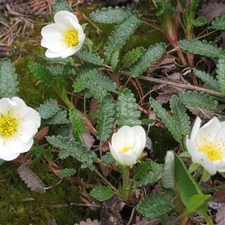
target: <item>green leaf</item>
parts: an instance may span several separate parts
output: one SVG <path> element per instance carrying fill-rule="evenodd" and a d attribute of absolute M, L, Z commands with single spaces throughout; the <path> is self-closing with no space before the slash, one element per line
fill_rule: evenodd
<path fill-rule="evenodd" d="M 85 132 L 85 129 L 83 120 L 81 115 L 80 112 L 78 112 L 75 108 L 71 108 L 69 112 L 69 118 L 72 124 L 73 132 L 73 133 L 75 140 L 82 142 L 80 139 L 80 135 Z"/>
<path fill-rule="evenodd" d="M 211 42 L 207 42 L 206 40 L 201 41 L 199 40 L 180 40 L 179 43 L 178 42 L 180 48 L 187 51 L 192 52 L 195 54 L 197 54 L 209 57 L 215 58 L 219 58 L 222 52 L 223 52 L 222 48 L 219 48 L 218 46 Z"/>
<path fill-rule="evenodd" d="M 56 114 L 51 117 L 47 119 L 43 119 L 43 123 L 48 124 L 69 124 L 69 120 L 67 118 L 67 111 L 65 110 L 59 109 L 59 110 Z"/>
<path fill-rule="evenodd" d="M 39 63 L 35 62 L 29 62 L 28 65 L 29 70 L 33 73 L 35 77 L 39 80 L 45 85 L 49 87 L 53 82 L 54 81 L 54 77 L 53 75 L 46 67 Z"/>
<path fill-rule="evenodd" d="M 152 218 L 156 218 L 168 213 L 172 210 L 173 210 L 173 206 L 168 195 L 166 195 L 158 193 L 150 193 L 150 194 L 141 199 L 139 203 L 137 205 L 137 211 L 141 213 L 143 216 L 144 217 L 148 219 Z"/>
<path fill-rule="evenodd" d="M 114 51 L 116 50 L 120 50 L 123 47 L 130 36 L 141 23 L 140 17 L 139 14 L 134 14 L 132 15 L 116 26 L 110 35 L 106 44 L 104 48 L 104 53 L 108 58 L 109 59 Z"/>
<path fill-rule="evenodd" d="M 67 79 L 70 75 L 69 70 L 70 72 L 70 63 L 66 63 L 68 64 L 63 65 L 63 68 L 62 73 L 58 74 L 57 79 L 57 85 L 58 89 L 60 92 L 64 91 L 64 89 L 66 82 Z"/>
<path fill-rule="evenodd" d="M 178 142 L 185 136 L 189 133 L 190 129 L 190 119 L 186 112 L 186 109 L 178 96 L 175 95 L 174 94 L 170 100 L 170 106 L 173 116 L 173 136 Z"/>
<path fill-rule="evenodd" d="M 65 11 L 63 10 L 73 12 L 72 8 L 63 0 L 56 0 L 53 6 L 53 12 L 54 14 L 58 12 L 59 11 Z"/>
<path fill-rule="evenodd" d="M 73 83 L 73 87 L 75 92 L 80 92 L 86 89 L 88 89 L 93 96 L 98 100 L 101 101 L 108 93 L 109 92 L 115 92 L 116 90 L 116 83 L 107 77 L 102 75 L 100 69 L 90 69 L 92 70 L 85 71 L 79 74 L 79 76 L 76 81 L 76 82 Z"/>
<path fill-rule="evenodd" d="M 206 84 L 208 88 L 209 88 L 213 90 L 218 91 L 219 88 L 218 85 L 217 81 L 215 79 L 214 80 L 212 76 L 209 76 L 211 75 L 203 71 L 195 69 L 193 69 L 194 74 Z"/>
<path fill-rule="evenodd" d="M 112 198 L 114 194 L 110 187 L 106 186 L 99 186 L 95 187 L 95 188 L 91 190 L 90 195 L 92 197 L 101 202 L 103 202 L 111 198 L 111 196 Z"/>
<path fill-rule="evenodd" d="M 216 76 L 218 83 L 219 89 L 221 92 L 221 93 L 225 94 L 225 54 L 223 54 L 219 59 L 217 65 L 217 70 L 216 72 L 217 76 Z"/>
<path fill-rule="evenodd" d="M 204 25 L 207 24 L 207 19 L 203 16 L 201 16 L 195 19 L 191 20 L 191 22 L 194 26 L 199 27 Z"/>
<path fill-rule="evenodd" d="M 76 172 L 76 170 L 72 168 L 66 168 L 62 169 L 59 173 L 59 175 L 62 177 L 69 177 L 73 176 Z"/>
<path fill-rule="evenodd" d="M 182 92 L 180 96 L 181 100 L 182 101 L 184 105 L 195 107 L 206 108 L 204 109 L 214 110 L 218 111 L 217 107 L 218 105 L 218 101 L 215 100 L 211 95 L 203 93 L 203 92 L 192 91 L 188 91 L 186 92 Z"/>
<path fill-rule="evenodd" d="M 209 29 L 224 30 L 225 30 L 225 13 L 222 14 L 215 18 L 212 22 L 212 26 L 209 27 Z"/>
<path fill-rule="evenodd" d="M 156 114 L 163 122 L 170 132 L 172 135 L 174 131 L 173 120 L 169 113 L 160 105 L 161 104 L 157 102 L 157 101 L 150 97 L 150 100 L 149 98 L 150 105 L 153 109 Z"/>
<path fill-rule="evenodd" d="M 83 47 L 80 51 L 76 53 L 76 56 L 86 62 L 99 66 L 104 66 L 104 59 L 102 59 L 96 51 L 87 51 L 87 49 Z"/>
<path fill-rule="evenodd" d="M 175 185 L 174 168 L 174 152 L 172 151 L 167 151 L 165 159 L 164 170 L 161 180 L 162 187 L 167 189 L 171 189 L 175 190 Z"/>
<path fill-rule="evenodd" d="M 137 62 L 138 59 L 142 56 L 145 51 L 146 50 L 142 47 L 138 47 L 134 49 L 131 49 L 133 50 L 127 52 L 124 56 L 122 60 L 122 63 L 125 65 L 123 66 L 127 68 L 129 67 L 136 62 Z"/>
<path fill-rule="evenodd" d="M 11 98 L 15 96 L 17 96 L 18 90 L 17 85 L 18 87 L 17 75 L 15 71 L 15 68 L 9 59 L 5 58 L 0 61 L 0 98 L 7 97 L 7 98 Z"/>
<path fill-rule="evenodd" d="M 162 172 L 161 171 L 151 172 L 152 171 L 149 172 L 144 174 L 139 180 L 134 182 L 132 187 L 133 189 L 138 188 L 152 184 L 157 183 L 155 182 L 159 181 L 162 176 Z"/>
<path fill-rule="evenodd" d="M 138 105 L 136 102 L 136 100 L 133 93 L 129 89 L 125 89 L 121 88 L 119 92 L 118 100 L 117 105 L 117 110 L 118 126 L 121 127 L 125 125 L 130 126 L 134 126 L 139 125 L 141 124 L 140 115 L 140 111 L 138 111 Z"/>
<path fill-rule="evenodd" d="M 118 65 L 120 61 L 120 50 L 117 49 L 113 52 L 112 53 L 110 59 L 110 64 L 111 64 L 114 71 L 117 71 L 118 69 Z"/>
<path fill-rule="evenodd" d="M 107 95 L 98 106 L 98 123 L 96 127 L 97 133 L 97 138 L 101 141 L 107 141 L 110 136 L 112 132 L 113 122 L 115 120 L 116 110 L 113 98 L 112 99 L 111 95 Z"/>
<path fill-rule="evenodd" d="M 101 160 L 107 164 L 110 164 L 115 163 L 115 160 L 113 156 L 109 154 L 106 154 L 102 156 L 101 159 Z"/>
<path fill-rule="evenodd" d="M 133 65 L 132 65 L 130 69 L 131 71 L 132 77 L 137 77 L 141 75 L 149 68 L 156 63 L 157 60 L 161 58 L 161 56 L 165 53 L 166 49 L 166 47 L 165 43 L 158 43 L 153 46 L 149 46 L 151 47 L 146 51 L 144 53 L 140 59 Z"/>
<path fill-rule="evenodd" d="M 53 99 L 50 98 L 47 100 L 42 104 L 40 106 L 37 110 L 39 113 L 42 119 L 48 119 L 55 115 L 60 109 L 57 104 L 57 101 Z"/>
<path fill-rule="evenodd" d="M 176 184 L 180 194 L 182 201 L 186 207 L 190 206 L 192 203 L 193 202 L 189 203 L 189 201 L 193 196 L 198 195 L 203 195 L 203 194 L 200 188 L 197 183 L 194 179 L 189 173 L 186 167 L 181 159 L 175 153 L 175 169 L 174 171 Z M 207 214 L 207 204 L 203 204 L 196 212 L 202 215 L 206 220 L 209 224 L 213 224 L 212 223 L 208 215 Z"/>
<path fill-rule="evenodd" d="M 134 180 L 136 180 L 140 179 L 143 175 L 147 173 L 151 167 L 151 162 L 144 162 L 140 164 L 135 171 L 133 177 Z"/>
<path fill-rule="evenodd" d="M 196 14 L 196 12 L 199 6 L 200 0 L 192 0 L 190 7 L 190 19 L 194 19 Z"/>
<path fill-rule="evenodd" d="M 47 136 L 46 138 L 49 143 L 53 146 L 61 150 L 59 154 L 59 158 L 64 159 L 68 157 L 69 156 L 71 156 L 87 166 L 91 171 L 95 170 L 95 166 L 93 164 L 97 158 L 97 156 L 95 152 L 88 149 L 84 146 L 80 144 L 80 143 L 68 138 L 69 137 L 55 136 Z"/>
<path fill-rule="evenodd" d="M 130 8 L 122 7 L 121 8 L 117 6 L 114 8 L 111 7 L 107 8 L 103 8 L 94 12 L 91 13 L 90 16 L 92 20 L 98 23 L 111 24 L 116 23 L 120 23 L 126 19 L 127 18 L 132 16 L 132 15 L 137 13 Z"/>

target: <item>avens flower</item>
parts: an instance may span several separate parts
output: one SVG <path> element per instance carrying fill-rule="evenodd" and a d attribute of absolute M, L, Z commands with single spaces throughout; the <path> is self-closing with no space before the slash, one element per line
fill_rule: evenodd
<path fill-rule="evenodd" d="M 72 13 L 68 11 L 60 11 L 55 14 L 54 19 L 55 23 L 50 24 L 42 28 L 41 34 L 43 37 L 41 41 L 41 46 L 42 46 L 48 49 L 47 50 L 45 54 L 48 58 L 53 58 L 60 57 L 65 58 L 74 54 L 81 48 L 85 39 L 85 34 L 84 34 L 82 26 L 80 25 L 78 20 L 76 16 Z"/>
<path fill-rule="evenodd" d="M 187 149 L 191 156 L 193 162 L 202 165 L 212 176 L 217 172 L 225 172 L 225 122 L 221 122 L 215 117 L 209 121 L 200 128 L 201 120 L 198 116 L 191 131 L 190 137 L 186 137 L 186 145 Z"/>
<path fill-rule="evenodd" d="M 130 126 L 123 126 L 117 131 L 118 132 L 113 134 L 111 144 L 109 144 L 110 149 L 111 153 L 115 159 L 116 161 L 125 166 L 129 166 L 134 165 L 145 147 L 146 143 L 146 137 L 145 130 L 140 126 L 128 127 Z"/>
<path fill-rule="evenodd" d="M 23 100 L 17 97 L 13 97 L 12 99 L 6 98 L 0 99 L 0 158 L 4 160 L 12 160 L 18 157 L 20 153 L 23 153 L 29 151 L 33 144 L 33 138 L 36 133 L 38 128 L 39 128 L 41 119 L 37 111 L 29 107 L 25 104 Z"/>

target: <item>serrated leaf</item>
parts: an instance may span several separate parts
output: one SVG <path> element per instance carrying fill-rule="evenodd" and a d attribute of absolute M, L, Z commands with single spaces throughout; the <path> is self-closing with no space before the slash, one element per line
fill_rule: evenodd
<path fill-rule="evenodd" d="M 168 213 L 172 210 L 173 210 L 173 206 L 168 195 L 166 195 L 158 193 L 150 193 L 150 194 L 141 199 L 139 203 L 137 205 L 137 211 L 141 213 L 144 217 L 148 219 L 152 218 L 156 218 Z"/>
<path fill-rule="evenodd" d="M 158 117 L 161 118 L 161 119 L 170 132 L 173 133 L 173 120 L 169 113 L 160 105 L 161 104 L 157 102 L 157 101 L 150 97 L 149 102 L 150 102 L 150 106 L 151 106 Z"/>
<path fill-rule="evenodd" d="M 110 64 L 111 64 L 114 71 L 117 71 L 119 62 L 120 60 L 120 50 L 117 49 L 113 52 L 112 53 L 110 59 Z"/>
<path fill-rule="evenodd" d="M 90 16 L 92 20 L 98 23 L 108 24 L 119 23 L 120 23 L 127 18 L 131 16 L 136 12 L 131 9 L 132 8 L 121 7 L 121 8 L 117 6 L 114 8 L 110 7 L 101 9 L 91 13 Z"/>
<path fill-rule="evenodd" d="M 98 100 L 101 101 L 108 93 L 109 92 L 115 92 L 116 90 L 116 83 L 107 77 L 102 75 L 100 69 L 92 69 L 81 73 L 77 79 L 76 82 L 73 83 L 73 87 L 75 92 L 80 92 L 83 90 L 88 89 L 93 96 Z"/>
<path fill-rule="evenodd" d="M 67 79 L 70 75 L 69 71 L 70 69 L 70 63 L 66 63 L 68 64 L 63 65 L 63 68 L 62 73 L 58 74 L 57 79 L 57 85 L 58 89 L 60 92 L 64 91 L 64 89 L 66 82 Z"/>
<path fill-rule="evenodd" d="M 130 36 L 141 23 L 140 17 L 139 14 L 134 14 L 132 15 L 116 26 L 110 35 L 106 44 L 104 48 L 104 53 L 108 58 L 109 59 L 114 51 L 116 50 L 120 50 L 123 47 Z"/>
<path fill-rule="evenodd" d="M 174 137 L 178 142 L 185 136 L 189 133 L 190 129 L 190 119 L 187 113 L 186 114 L 186 109 L 183 104 L 179 97 L 175 95 L 174 94 L 170 100 L 170 106 L 173 116 L 173 133 L 172 133 Z"/>
<path fill-rule="evenodd" d="M 127 68 L 129 67 L 137 61 L 143 54 L 145 50 L 143 47 L 138 47 L 134 49 L 133 49 L 125 54 L 123 58 L 122 63 L 125 65 L 123 66 Z"/>
<path fill-rule="evenodd" d="M 77 54 L 76 52 L 76 56 L 86 62 L 99 66 L 104 66 L 104 59 L 101 58 L 96 51 L 87 51 L 87 49 L 86 48 L 82 48 Z"/>
<path fill-rule="evenodd" d="M 52 73 L 43 65 L 39 63 L 35 62 L 29 62 L 28 65 L 29 70 L 33 73 L 35 77 L 37 77 L 38 80 L 40 80 L 40 82 L 49 87 L 53 82 L 54 81 L 54 77 Z"/>
<path fill-rule="evenodd" d="M 78 112 L 75 108 L 71 108 L 69 112 L 69 118 L 72 124 L 73 131 L 73 135 L 74 135 L 76 141 L 81 141 L 80 139 L 80 135 L 85 132 L 85 129 L 83 120 L 81 115 L 80 112 Z"/>
<path fill-rule="evenodd" d="M 137 181 L 134 182 L 132 187 L 133 189 L 138 188 L 152 184 L 157 183 L 155 182 L 159 181 L 162 176 L 162 172 L 160 171 L 155 171 L 157 172 L 152 172 L 146 173 Z"/>
<path fill-rule="evenodd" d="M 90 195 L 91 196 L 97 200 L 101 202 L 105 201 L 111 198 L 111 196 L 112 198 L 114 194 L 110 187 L 106 186 L 99 186 L 95 187 L 95 188 L 91 190 Z"/>
<path fill-rule="evenodd" d="M 158 43 L 153 46 L 149 46 L 151 47 L 146 51 L 144 53 L 140 59 L 130 68 L 132 76 L 133 77 L 137 77 L 139 76 L 149 68 L 156 63 L 157 60 L 161 58 L 161 56 L 165 53 L 166 49 L 166 47 L 165 43 Z"/>
<path fill-rule="evenodd" d="M 17 75 L 15 71 L 15 67 L 13 65 L 10 60 L 5 58 L 0 61 L 0 98 L 7 97 L 7 98 L 11 98 L 17 95 L 18 91 L 17 85 L 18 87 Z"/>
<path fill-rule="evenodd" d="M 102 156 L 101 159 L 101 160 L 107 164 L 111 164 L 115 162 L 115 160 L 113 156 L 109 154 L 106 154 Z"/>
<path fill-rule="evenodd" d="M 120 89 L 118 99 L 117 106 L 117 110 L 118 126 L 121 127 L 125 125 L 133 127 L 132 126 L 140 125 L 141 124 L 140 115 L 140 111 L 138 111 L 138 105 L 136 102 L 136 100 L 133 93 L 128 89 Z"/>
<path fill-rule="evenodd" d="M 180 40 L 178 43 L 179 47 L 182 49 L 187 51 L 192 52 L 195 54 L 197 54 L 209 57 L 215 58 L 219 58 L 221 54 L 223 51 L 223 49 L 218 47 L 217 45 L 211 42 L 207 42 L 206 40 L 201 41 L 199 40 Z"/>
<path fill-rule="evenodd" d="M 162 187 L 167 189 L 171 189 L 175 190 L 175 185 L 174 168 L 174 155 L 173 151 L 167 151 L 165 159 L 164 170 L 163 174 L 162 175 L 161 181 Z"/>
<path fill-rule="evenodd" d="M 59 11 L 66 11 L 73 12 L 72 8 L 63 0 L 56 0 L 54 4 L 53 5 L 53 12 L 54 14 L 58 12 Z"/>
<path fill-rule="evenodd" d="M 203 93 L 203 92 L 192 91 L 188 91 L 186 92 L 182 92 L 180 96 L 180 98 L 184 105 L 195 107 L 206 108 L 204 109 L 214 110 L 218 111 L 217 105 L 218 107 L 218 101 L 214 99 L 211 95 Z"/>
<path fill-rule="evenodd" d="M 225 30 L 225 13 L 222 14 L 214 19 L 212 22 L 212 26 L 209 27 L 209 29 L 224 30 Z"/>
<path fill-rule="evenodd" d="M 214 80 L 212 76 L 209 75 L 211 74 L 206 73 L 206 72 L 195 69 L 193 69 L 194 74 L 206 84 L 208 88 L 209 88 L 213 90 L 218 91 L 219 87 L 217 81 L 215 79 Z"/>
<path fill-rule="evenodd" d="M 27 186 L 29 188 L 33 191 L 35 191 L 41 193 L 45 193 L 47 188 L 46 187 L 45 185 L 37 175 L 33 173 L 30 169 L 26 167 L 21 165 L 22 166 L 18 167 L 17 172 L 18 173 L 20 177 L 24 182 Z"/>
<path fill-rule="evenodd" d="M 53 146 L 60 149 L 59 158 L 63 159 L 69 157 L 67 156 L 71 156 L 75 158 L 79 161 L 87 166 L 93 171 L 95 168 L 95 166 L 93 164 L 97 158 L 97 155 L 92 151 L 88 149 L 84 146 L 80 144 L 80 143 L 68 138 L 69 137 L 55 136 L 47 136 L 46 138 L 49 143 Z"/>
<path fill-rule="evenodd" d="M 62 177 L 69 177 L 73 176 L 76 172 L 76 170 L 72 168 L 66 168 L 62 169 L 59 173 L 59 175 Z"/>
<path fill-rule="evenodd" d="M 151 167 L 151 162 L 143 162 L 145 163 L 141 163 L 137 168 L 134 173 L 133 178 L 135 180 L 136 180 L 140 179 L 143 175 L 147 173 Z"/>
<path fill-rule="evenodd" d="M 195 19 L 191 20 L 191 22 L 194 26 L 199 27 L 204 25 L 207 24 L 207 19 L 203 16 L 201 16 Z"/>
<path fill-rule="evenodd" d="M 57 105 L 57 101 L 53 99 L 50 98 L 47 100 L 42 104 L 40 106 L 37 110 L 39 113 L 42 119 L 48 119 L 55 115 L 60 109 Z"/>
<path fill-rule="evenodd" d="M 44 120 L 43 119 L 43 123 L 50 124 L 69 124 L 69 120 L 67 118 L 67 111 L 65 110 L 60 109 L 57 113 L 48 119 Z"/>
<path fill-rule="evenodd" d="M 116 110 L 113 98 L 112 99 L 111 95 L 107 95 L 98 106 L 98 123 L 96 127 L 97 132 L 97 136 L 98 140 L 103 141 L 107 141 L 110 136 L 112 132 L 113 121 L 115 120 Z"/>
<path fill-rule="evenodd" d="M 216 72 L 217 76 L 216 76 L 218 83 L 219 89 L 221 93 L 225 94 L 225 56 L 223 53 L 219 59 L 217 65 L 217 70 Z"/>

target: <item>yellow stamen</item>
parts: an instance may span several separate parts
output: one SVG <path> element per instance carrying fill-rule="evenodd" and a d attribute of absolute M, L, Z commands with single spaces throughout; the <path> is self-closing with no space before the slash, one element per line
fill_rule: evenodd
<path fill-rule="evenodd" d="M 211 161 L 218 160 L 222 160 L 224 154 L 222 150 L 224 146 L 224 142 L 222 147 L 221 144 L 218 144 L 218 140 L 216 140 L 213 142 L 208 142 L 205 140 L 204 139 L 205 143 L 203 146 L 199 147 L 200 151 L 204 152 Z"/>
<path fill-rule="evenodd" d="M 123 147 L 120 151 L 120 152 L 124 153 L 130 150 L 132 147 L 128 146 Z"/>
<path fill-rule="evenodd" d="M 13 117 L 9 114 L 5 116 L 1 116 L 0 119 L 0 136 L 5 137 L 12 137 L 15 132 L 16 134 L 18 127 L 18 123 L 17 119 Z"/>
<path fill-rule="evenodd" d="M 75 29 L 69 29 L 71 30 L 67 30 L 63 35 L 63 39 L 66 43 L 67 45 L 71 47 L 76 46 L 79 42 L 78 35 L 78 31 Z"/>

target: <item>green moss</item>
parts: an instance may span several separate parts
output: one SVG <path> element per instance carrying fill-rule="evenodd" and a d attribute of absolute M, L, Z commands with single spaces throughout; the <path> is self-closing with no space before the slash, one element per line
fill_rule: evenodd
<path fill-rule="evenodd" d="M 48 220 L 52 218 L 56 219 L 57 224 L 70 225 L 81 221 L 87 216 L 95 216 L 92 218 L 97 218 L 96 212 L 89 210 L 86 211 L 86 207 L 76 206 L 71 205 L 70 203 L 81 203 L 79 190 L 77 186 L 65 180 L 58 185 L 53 187 L 42 194 L 31 191 L 21 180 L 16 172 L 17 166 L 9 162 L 5 162 L 1 167 L 1 171 L 0 176 L 4 176 L 5 181 L 2 181 L 0 187 L 0 225 L 21 225 L 28 224 L 39 225 L 43 224 L 46 225 Z M 60 180 L 50 172 L 48 172 L 46 166 L 41 164 L 29 167 L 43 180 L 43 182 L 48 186 L 55 184 Z"/>
<path fill-rule="evenodd" d="M 149 134 L 149 136 L 152 141 L 153 156 L 153 160 L 155 160 L 159 163 L 163 163 L 167 151 L 170 150 L 174 150 L 176 147 L 178 143 L 177 143 L 169 132 L 166 128 L 155 127 L 151 127 Z"/>

